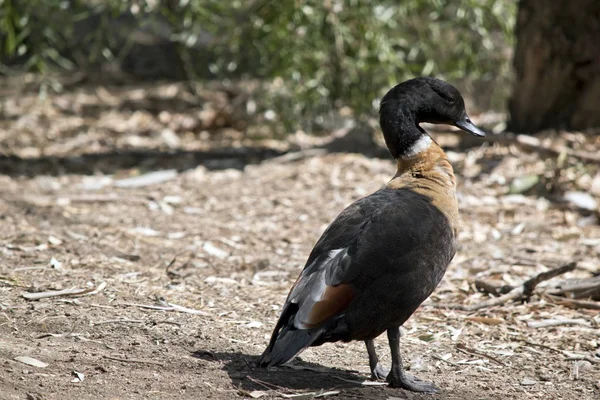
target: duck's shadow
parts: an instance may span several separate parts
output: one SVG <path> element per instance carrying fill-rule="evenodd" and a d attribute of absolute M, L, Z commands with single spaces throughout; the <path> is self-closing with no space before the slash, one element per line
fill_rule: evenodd
<path fill-rule="evenodd" d="M 192 353 L 192 356 L 209 362 L 220 363 L 231 379 L 233 386 L 246 391 L 264 390 L 273 390 L 277 391 L 298 390 L 325 391 L 366 387 L 361 385 L 369 377 L 356 371 L 349 371 L 326 367 L 318 364 L 302 361 L 297 359 L 285 366 L 274 368 L 263 368 L 255 367 L 258 357 L 237 352 L 215 352 L 204 350 L 199 350 Z"/>

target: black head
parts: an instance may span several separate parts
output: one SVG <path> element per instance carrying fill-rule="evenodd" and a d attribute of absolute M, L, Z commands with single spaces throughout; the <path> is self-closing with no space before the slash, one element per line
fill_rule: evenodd
<path fill-rule="evenodd" d="M 406 81 L 395 86 L 383 97 L 380 107 L 380 122 L 388 147 L 394 157 L 400 156 L 412 146 L 420 137 L 426 133 L 418 124 L 422 122 L 453 125 L 476 136 L 485 136 L 485 133 L 475 126 L 470 120 L 466 112 L 463 98 L 458 90 L 453 86 L 441 80 L 427 77 L 422 77 Z"/>

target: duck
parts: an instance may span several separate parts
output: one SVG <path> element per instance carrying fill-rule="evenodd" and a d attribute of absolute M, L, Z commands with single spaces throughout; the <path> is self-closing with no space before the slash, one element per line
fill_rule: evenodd
<path fill-rule="evenodd" d="M 388 91 L 380 102 L 379 123 L 388 149 L 396 163 L 396 172 L 389 182 L 372 194 L 356 201 L 341 212 L 326 229 L 312 250 L 302 271 L 290 290 L 268 344 L 257 363 L 259 367 L 274 367 L 288 362 L 308 347 L 334 342 L 364 341 L 372 379 L 386 380 L 389 386 L 417 392 L 437 393 L 441 390 L 432 383 L 421 380 L 405 372 L 400 353 L 400 328 L 438 286 L 456 252 L 459 219 L 455 177 L 452 165 L 444 151 L 419 124 L 424 123 L 452 125 L 475 136 L 482 137 L 486 134 L 472 122 L 466 113 L 464 100 L 458 89 L 443 80 L 430 77 L 420 77 L 401 82 Z M 391 356 L 391 369 L 385 369 L 380 362 L 373 341 L 385 331 L 387 335 Z"/>

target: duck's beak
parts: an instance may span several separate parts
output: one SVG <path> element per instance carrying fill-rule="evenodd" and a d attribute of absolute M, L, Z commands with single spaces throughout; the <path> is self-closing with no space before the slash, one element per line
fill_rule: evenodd
<path fill-rule="evenodd" d="M 472 123 L 472 122 L 469 118 L 466 113 L 465 113 L 462 118 L 457 121 L 455 121 L 454 125 L 459 128 L 474 135 L 474 136 L 483 137 L 487 134 L 483 131 Z"/>

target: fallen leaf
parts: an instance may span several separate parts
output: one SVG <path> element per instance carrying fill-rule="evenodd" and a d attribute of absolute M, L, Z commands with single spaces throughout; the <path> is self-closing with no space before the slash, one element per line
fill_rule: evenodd
<path fill-rule="evenodd" d="M 37 359 L 27 356 L 19 356 L 14 358 L 14 360 L 15 360 L 28 365 L 40 368 L 44 368 L 50 365 L 46 363 Z"/>

